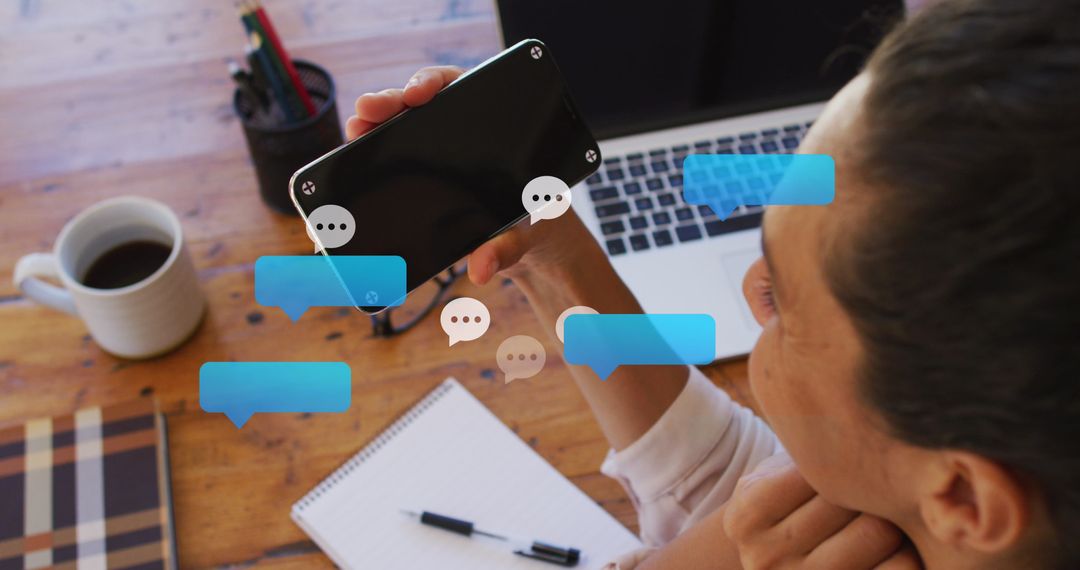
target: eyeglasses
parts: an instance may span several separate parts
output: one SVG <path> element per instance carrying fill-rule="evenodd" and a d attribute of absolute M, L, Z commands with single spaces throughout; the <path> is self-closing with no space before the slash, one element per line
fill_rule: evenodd
<path fill-rule="evenodd" d="M 467 267 L 465 263 L 461 262 L 435 277 L 409 294 L 404 304 L 397 307 L 391 307 L 377 314 L 370 315 L 374 337 L 388 338 L 406 332 L 417 324 L 433 311 L 445 298 L 450 288 L 457 279 L 466 272 Z"/>

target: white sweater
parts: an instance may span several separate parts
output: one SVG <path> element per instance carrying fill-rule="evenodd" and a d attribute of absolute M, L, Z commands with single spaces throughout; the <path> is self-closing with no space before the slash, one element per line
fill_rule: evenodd
<path fill-rule="evenodd" d="M 622 483 L 638 513 L 640 536 L 647 547 L 622 556 L 604 567 L 609 570 L 631 570 L 653 549 L 665 544 L 726 502 L 732 494 L 737 481 L 766 458 L 784 450 L 769 427 L 750 410 L 735 403 L 695 367 L 690 367 L 689 379 L 684 389 L 669 408 L 645 434 L 621 452 L 609 451 L 600 471 Z"/>

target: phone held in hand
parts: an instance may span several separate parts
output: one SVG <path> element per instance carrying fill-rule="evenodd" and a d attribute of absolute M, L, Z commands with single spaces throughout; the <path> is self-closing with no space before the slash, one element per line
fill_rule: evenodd
<path fill-rule="evenodd" d="M 307 224 L 309 233 L 318 232 L 323 252 L 333 260 L 334 255 L 398 255 L 406 260 L 408 292 L 437 275 L 482 244 L 529 216 L 521 198 L 524 187 L 540 176 L 555 176 L 571 187 L 596 171 L 602 161 L 597 143 L 578 111 L 548 47 L 533 38 L 516 44 L 459 77 L 425 105 L 406 110 L 357 139 L 334 150 L 295 172 L 289 185 L 293 201 Z M 358 307 L 371 313 L 384 307 Z"/>

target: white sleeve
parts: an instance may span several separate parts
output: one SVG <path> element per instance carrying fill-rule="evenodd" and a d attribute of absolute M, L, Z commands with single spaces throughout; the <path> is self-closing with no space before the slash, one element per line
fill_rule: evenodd
<path fill-rule="evenodd" d="M 695 367 L 690 367 L 689 379 L 683 391 L 650 429 L 632 444 L 619 452 L 610 450 L 600 470 L 622 484 L 638 512 L 641 537 L 647 547 L 654 547 L 665 544 L 694 523 L 726 502 L 733 492 L 738 479 L 766 458 L 784 451 L 770 428 L 750 410 L 735 403 Z"/>

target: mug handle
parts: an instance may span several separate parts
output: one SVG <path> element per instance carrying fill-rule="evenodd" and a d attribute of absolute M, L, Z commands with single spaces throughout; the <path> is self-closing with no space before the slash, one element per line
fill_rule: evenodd
<path fill-rule="evenodd" d="M 47 277 L 60 278 L 59 269 L 54 255 L 47 253 L 33 253 L 21 257 L 15 267 L 13 280 L 15 285 L 29 298 L 37 302 L 50 307 L 77 316 L 75 305 L 71 294 L 66 289 L 44 282 L 36 277 Z"/>

